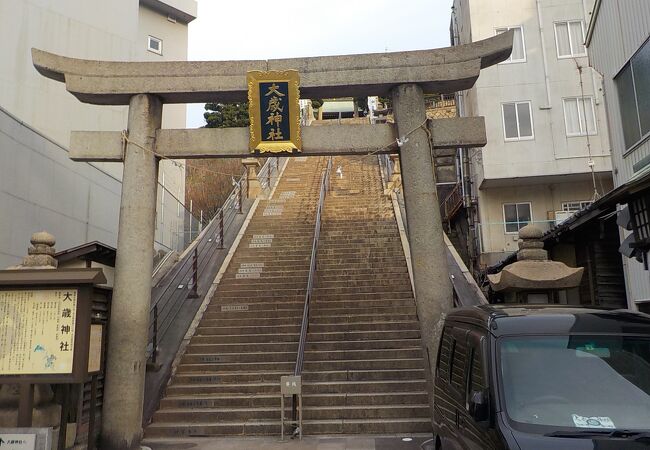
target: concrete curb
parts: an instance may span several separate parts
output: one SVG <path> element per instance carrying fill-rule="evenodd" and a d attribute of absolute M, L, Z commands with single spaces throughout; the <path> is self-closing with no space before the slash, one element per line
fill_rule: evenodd
<path fill-rule="evenodd" d="M 400 238 L 404 252 L 405 257 L 412 290 L 415 297 L 415 292 L 413 276 L 410 246 L 403 219 L 395 191 L 391 190 L 390 196 L 393 205 L 394 213 L 400 236 Z"/>

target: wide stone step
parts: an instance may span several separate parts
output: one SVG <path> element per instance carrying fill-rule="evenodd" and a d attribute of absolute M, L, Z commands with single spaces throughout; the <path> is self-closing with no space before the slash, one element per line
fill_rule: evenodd
<path fill-rule="evenodd" d="M 319 241 L 319 251 L 324 250 L 340 251 L 343 252 L 348 250 L 357 251 L 364 251 L 380 249 L 402 250 L 402 247 L 399 234 L 397 234 L 390 238 L 383 238 L 379 239 L 371 237 L 367 237 L 365 240 L 361 239 L 347 240 L 330 239 Z M 355 241 L 363 241 L 361 242 L 353 242 Z"/>
<path fill-rule="evenodd" d="M 263 362 L 267 363 L 274 362 L 285 362 L 296 361 L 296 351 L 287 351 L 285 352 L 257 352 L 235 353 L 204 354 L 186 353 L 182 359 L 182 363 L 192 364 L 209 363 L 227 363 L 250 362 Z"/>
<path fill-rule="evenodd" d="M 375 294 L 374 298 L 366 299 L 342 299 L 312 298 L 311 306 L 313 310 L 318 311 L 322 309 L 324 311 L 331 309 L 342 308 L 347 309 L 352 308 L 366 308 L 381 307 L 379 308 L 389 307 L 406 308 L 415 306 L 415 302 L 411 295 L 410 297 L 398 298 L 378 298 Z"/>
<path fill-rule="evenodd" d="M 251 296 L 233 296 L 232 293 L 219 293 L 218 290 L 212 301 L 211 306 L 215 307 L 219 305 L 239 305 L 243 304 L 247 305 L 258 304 L 268 304 L 270 309 L 274 305 L 282 305 L 286 303 L 300 302 L 304 303 L 305 293 L 296 293 L 292 295 L 283 297 L 274 297 L 263 292 L 260 292 L 259 295 Z"/>
<path fill-rule="evenodd" d="M 323 239 L 350 238 L 365 238 L 369 236 L 375 236 L 382 238 L 390 236 L 399 235 L 399 232 L 397 226 L 394 221 L 387 223 L 378 223 L 374 220 L 371 226 L 367 224 L 362 228 L 358 226 L 356 227 L 351 226 L 346 229 L 340 226 L 331 226 L 330 223 L 322 223 L 321 236 Z"/>
<path fill-rule="evenodd" d="M 365 308 L 355 302 L 354 307 L 338 307 L 325 308 L 322 304 L 314 302 L 310 311 L 310 317 L 315 319 L 316 317 L 329 316 L 349 315 L 372 314 L 386 315 L 387 314 L 407 314 L 416 315 L 416 307 L 412 302 L 406 306 L 370 306 Z"/>
<path fill-rule="evenodd" d="M 286 268 L 278 267 L 273 264 L 263 267 L 253 267 L 247 266 L 244 262 L 244 265 L 238 264 L 232 264 L 225 273 L 225 275 L 231 278 L 238 273 L 259 273 L 262 278 L 274 280 L 284 279 L 288 281 L 305 282 L 307 279 L 309 272 L 309 265 L 305 263 L 305 267 L 299 267 L 295 264 L 287 264 Z"/>
<path fill-rule="evenodd" d="M 250 334 L 266 335 L 276 333 L 300 333 L 300 324 L 296 325 L 286 325 L 270 326 L 256 325 L 236 327 L 212 327 L 199 324 L 196 333 L 198 335 L 234 335 L 239 334 L 252 335 Z"/>
<path fill-rule="evenodd" d="M 253 344 L 247 343 L 230 343 L 208 344 L 200 344 L 193 342 L 188 345 L 186 350 L 186 354 L 206 354 L 239 353 L 246 352 L 252 349 L 257 351 L 272 352 L 296 352 L 298 347 L 298 340 L 294 342 L 271 343 L 265 342 L 257 342 Z"/>
<path fill-rule="evenodd" d="M 256 309 L 251 310 L 225 311 L 215 308 L 211 309 L 207 309 L 203 316 L 203 319 L 246 319 L 256 323 L 260 320 L 263 320 L 273 318 L 279 318 L 292 317 L 302 313 L 304 303 L 296 303 L 296 307 L 291 309 L 268 309 L 264 310 Z"/>
<path fill-rule="evenodd" d="M 238 292 L 244 290 L 250 292 L 251 290 L 260 291 L 273 291 L 277 289 L 287 290 L 288 289 L 293 289 L 298 290 L 305 289 L 307 283 L 307 279 L 291 282 L 282 283 L 279 279 L 272 279 L 269 277 L 260 276 L 253 278 L 236 278 L 233 276 L 228 277 L 224 277 L 223 281 L 221 282 L 217 291 L 217 295 L 222 292 L 226 293 L 234 291 Z M 251 276 L 249 273 L 247 276 Z"/>
<path fill-rule="evenodd" d="M 409 278 L 407 277 L 391 278 L 387 277 L 382 279 L 366 280 L 345 279 L 331 280 L 324 280 L 318 279 L 316 289 L 320 291 L 328 289 L 336 290 L 336 292 L 347 290 L 352 292 L 358 290 L 369 292 L 386 292 L 384 293 L 399 291 L 409 290 L 411 286 Z"/>
<path fill-rule="evenodd" d="M 376 381 L 320 382 L 303 382 L 303 392 L 306 394 L 339 393 L 370 393 L 393 392 L 408 392 L 425 390 L 426 382 L 424 379 L 413 379 L 409 380 L 380 380 Z"/>
<path fill-rule="evenodd" d="M 218 372 L 192 373 L 182 373 L 174 375 L 173 384 L 186 385 L 197 384 L 202 385 L 209 384 L 213 384 L 217 385 L 223 383 L 228 384 L 251 383 L 275 383 L 279 385 L 281 376 L 288 375 L 292 375 L 294 371 L 278 371 L 256 372 L 230 371 L 220 371 Z"/>
<path fill-rule="evenodd" d="M 269 394 L 274 393 L 279 395 L 280 387 L 279 379 L 275 382 L 244 383 L 222 384 L 217 385 L 211 384 L 174 384 L 167 386 L 166 393 L 168 396 L 183 395 L 181 396 L 194 395 L 230 394 Z"/>
<path fill-rule="evenodd" d="M 406 330 L 402 329 L 391 331 L 377 331 L 337 332 L 315 333 L 310 331 L 307 338 L 307 343 L 324 342 L 366 342 L 375 340 L 384 341 L 396 341 L 408 339 L 420 339 L 420 329 Z M 248 344 L 252 349 L 255 346 L 249 344 L 266 343 L 296 343 L 300 338 L 300 332 L 294 333 L 281 333 L 268 335 L 250 334 L 220 335 L 195 335 L 190 342 L 192 344 Z"/>
<path fill-rule="evenodd" d="M 425 390 L 414 392 L 384 393 L 339 393 L 325 394 L 303 395 L 303 402 L 306 408 L 328 406 L 340 407 L 345 406 L 366 406 L 398 404 L 403 405 L 411 405 L 428 404 L 428 396 Z M 260 408 L 271 407 L 279 412 L 280 406 L 280 394 L 242 395 L 214 395 L 197 397 L 191 396 L 183 396 L 167 397 L 161 400 L 161 408 L 189 408 L 199 410 L 206 408 L 222 408 L 226 407 L 239 408 Z"/>
<path fill-rule="evenodd" d="M 393 265 L 388 265 L 380 269 L 375 269 L 364 267 L 344 268 L 331 266 L 324 269 L 320 264 L 318 270 L 319 279 L 327 279 L 337 277 L 345 277 L 349 276 L 353 278 L 371 275 L 382 276 L 392 276 L 399 275 L 408 277 L 408 270 L 406 264 L 401 264 L 397 266 Z"/>
<path fill-rule="evenodd" d="M 412 330 L 419 326 L 418 322 L 412 321 L 408 322 L 384 322 L 380 323 L 368 322 L 353 323 L 333 324 L 311 324 L 309 331 L 313 333 L 328 332 L 361 331 L 394 331 L 407 329 L 408 330 Z"/>
<path fill-rule="evenodd" d="M 319 246 L 318 252 L 318 256 L 326 260 L 331 257 L 339 257 L 346 260 L 352 260 L 360 258 L 361 256 L 380 257 L 393 257 L 399 255 L 403 255 L 403 250 L 401 246 L 383 247 L 378 247 L 370 248 L 366 247 L 358 248 L 323 248 Z"/>
<path fill-rule="evenodd" d="M 331 257 L 319 259 L 318 268 L 319 266 L 319 271 L 331 268 L 339 269 L 343 267 L 353 270 L 357 268 L 374 269 L 380 270 L 384 267 L 389 266 L 405 266 L 405 260 L 402 252 L 400 258 L 387 257 L 383 256 L 379 257 L 370 256 L 363 258 L 353 258 Z"/>
<path fill-rule="evenodd" d="M 391 380 L 420 379 L 424 379 L 425 375 L 423 367 L 418 369 L 395 369 L 373 370 L 357 370 L 335 371 L 311 372 L 303 372 L 303 379 L 307 382 L 327 382 L 368 381 Z"/>
<path fill-rule="evenodd" d="M 379 370 L 402 369 L 417 369 L 422 368 L 424 364 L 422 354 L 414 358 L 401 358 L 385 359 L 386 358 L 348 360 L 305 361 L 303 372 L 313 372 L 337 370 Z M 196 373 L 232 371 L 248 372 L 257 371 L 263 372 L 270 371 L 288 371 L 293 372 L 295 365 L 295 358 L 294 360 L 281 362 L 235 362 L 213 363 L 181 363 L 176 371 L 179 373 Z"/>
<path fill-rule="evenodd" d="M 269 343 L 276 342 L 299 342 L 300 333 L 276 333 L 278 334 L 259 335 L 212 335 L 206 336 L 196 335 L 192 337 L 191 342 L 193 344 L 207 344 L 230 343 L 242 343 L 253 344 L 250 346 L 254 348 L 254 344 L 261 342 Z"/>
<path fill-rule="evenodd" d="M 312 299 L 313 301 L 321 303 L 326 303 L 340 301 L 351 301 L 356 300 L 360 302 L 366 300 L 382 300 L 382 297 L 386 298 L 386 302 L 393 300 L 408 299 L 413 303 L 413 294 L 411 291 L 393 292 L 389 292 L 384 294 L 375 292 L 339 293 L 334 293 L 326 289 L 324 290 L 314 289 Z"/>
<path fill-rule="evenodd" d="M 154 417 L 154 423 L 164 423 L 185 422 L 189 423 L 204 422 L 231 422 L 236 421 L 273 420 L 278 418 L 280 414 L 280 408 L 269 407 L 271 408 L 208 408 L 196 411 L 181 409 L 164 409 L 157 412 Z M 324 407 L 313 408 L 305 406 L 303 416 L 304 420 L 359 419 L 421 418 L 430 415 L 430 409 L 428 405 L 396 405 L 384 405 L 372 407 L 362 406 Z M 285 415 L 290 415 L 290 408 L 285 406 Z"/>
<path fill-rule="evenodd" d="M 419 348 L 421 344 L 419 339 L 385 340 L 372 340 L 340 341 L 312 341 L 308 339 L 307 342 L 306 351 L 331 351 L 354 350 L 366 350 L 389 349 Z"/>
<path fill-rule="evenodd" d="M 295 359 L 293 360 L 277 362 L 262 362 L 258 361 L 248 362 L 235 362 L 213 363 L 191 363 L 183 362 L 178 366 L 177 373 L 201 373 L 218 371 L 222 372 L 229 371 L 244 372 L 261 371 L 259 372 L 274 371 L 293 372 L 295 368 Z"/>
<path fill-rule="evenodd" d="M 156 412 L 153 419 L 154 423 L 158 424 L 184 422 L 191 423 L 211 422 L 214 423 L 226 423 L 238 421 L 269 420 L 273 420 L 280 417 L 280 406 L 276 408 L 234 408 L 232 407 L 220 409 L 212 408 L 206 408 L 199 410 L 173 409 L 163 409 Z M 291 413 L 289 409 L 285 409 L 287 413 Z"/>
<path fill-rule="evenodd" d="M 410 434 L 417 433 L 431 433 L 431 418 L 416 418 L 392 419 L 346 419 L 320 420 L 316 421 L 308 420 L 303 422 L 304 434 L 385 434 L 406 433 Z M 181 437 L 240 436 L 244 435 L 253 436 L 278 435 L 280 427 L 280 420 L 275 421 L 253 422 L 229 422 L 220 424 L 204 423 L 184 423 L 186 422 L 160 424 L 154 423 L 147 427 L 144 438 L 169 437 Z"/>
<path fill-rule="evenodd" d="M 291 317 L 275 318 L 264 318 L 253 320 L 247 318 L 235 319 L 226 318 L 212 319 L 208 319 L 204 318 L 200 323 L 200 328 L 207 327 L 211 328 L 214 327 L 226 327 L 230 328 L 242 326 L 262 326 L 266 327 L 271 326 L 287 326 L 296 325 L 300 326 L 302 322 L 302 315 L 298 315 L 298 310 Z"/>
<path fill-rule="evenodd" d="M 318 261 L 318 272 L 328 274 L 332 271 L 340 271 L 342 267 L 345 267 L 345 271 L 352 271 L 354 272 L 358 270 L 362 271 L 381 272 L 385 267 L 398 268 L 408 271 L 405 259 L 403 257 L 398 259 L 389 259 L 373 261 L 368 259 L 347 264 L 344 266 L 334 260 L 324 261 Z M 345 272 L 341 275 L 345 276 Z"/>
<path fill-rule="evenodd" d="M 300 259 L 295 259 L 293 258 L 280 260 L 276 255 L 261 256 L 259 255 L 251 255 L 246 257 L 236 258 L 230 263 L 237 269 L 252 264 L 258 265 L 263 264 L 265 268 L 262 273 L 267 269 L 271 269 L 278 272 L 290 272 L 295 269 L 301 271 L 308 271 L 310 263 L 310 256 L 305 256 Z M 297 276 L 304 275 L 298 273 Z"/>
<path fill-rule="evenodd" d="M 414 314 L 408 314 L 389 313 L 385 314 L 358 314 L 336 315 L 316 315 L 310 318 L 310 325 L 321 324 L 339 324 L 348 323 L 371 322 L 381 323 L 394 322 L 417 321 L 417 316 Z"/>
<path fill-rule="evenodd" d="M 380 331 L 372 332 L 368 331 L 360 332 L 339 332 L 317 333 L 309 332 L 308 337 L 308 342 L 313 341 L 352 341 L 372 339 L 397 339 L 420 339 L 420 329 L 415 329 L 413 330 L 385 331 Z"/>
<path fill-rule="evenodd" d="M 282 298 L 282 299 L 296 295 L 304 295 L 306 291 L 306 286 L 301 289 L 269 289 L 265 290 L 245 289 L 237 288 L 239 289 L 225 289 L 219 288 L 216 295 L 221 298 L 221 292 L 227 297 L 236 297 L 243 298 L 241 297 L 255 298 L 259 297 Z"/>
<path fill-rule="evenodd" d="M 305 352 L 305 360 L 314 361 L 349 360 L 357 359 L 361 360 L 377 358 L 392 358 L 396 359 L 403 358 L 416 358 L 422 356 L 422 351 L 420 347 L 411 345 L 411 347 L 404 347 L 397 349 L 371 349 L 331 350 L 315 350 L 307 349 Z"/>

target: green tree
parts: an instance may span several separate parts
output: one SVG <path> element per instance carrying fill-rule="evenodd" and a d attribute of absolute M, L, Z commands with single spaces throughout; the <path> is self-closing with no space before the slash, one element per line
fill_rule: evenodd
<path fill-rule="evenodd" d="M 248 104 L 246 101 L 241 103 L 207 103 L 205 106 L 205 110 L 204 117 L 206 121 L 205 128 L 246 127 L 250 125 Z"/>
<path fill-rule="evenodd" d="M 357 97 L 359 98 L 355 98 L 355 105 L 358 111 L 360 111 L 362 116 L 364 116 L 368 114 L 368 98 L 366 97 Z"/>

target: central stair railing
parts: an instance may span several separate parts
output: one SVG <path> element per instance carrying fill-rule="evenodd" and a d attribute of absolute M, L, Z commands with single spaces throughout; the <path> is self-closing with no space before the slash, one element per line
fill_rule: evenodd
<path fill-rule="evenodd" d="M 317 263 L 317 255 L 321 226 L 321 218 L 324 205 L 325 196 L 329 192 L 332 163 L 332 158 L 330 157 L 327 164 L 326 169 L 322 176 L 321 180 L 319 198 L 316 214 L 315 228 L 310 259 L 310 267 L 305 297 L 300 337 L 295 366 L 294 376 L 301 376 L 304 363 L 304 355 L 306 344 L 309 322 L 310 301 L 312 294 Z M 294 422 L 297 416 L 297 404 L 296 397 L 294 394 L 293 399 L 293 411 L 292 411 Z"/>

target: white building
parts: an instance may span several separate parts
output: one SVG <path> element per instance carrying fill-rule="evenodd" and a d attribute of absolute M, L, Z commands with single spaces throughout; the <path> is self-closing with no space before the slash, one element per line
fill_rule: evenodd
<path fill-rule="evenodd" d="M 197 7 L 195 0 L 115 0 L 108 2 L 96 0 L 0 0 L 0 57 L 3 61 L 0 68 L 0 268 L 15 263 L 24 255 L 31 232 L 45 229 L 57 237 L 57 248 L 63 249 L 97 239 L 111 246 L 116 244 L 122 164 L 87 164 L 70 162 L 67 153 L 71 130 L 124 130 L 127 123 L 127 108 L 84 105 L 67 92 L 64 85 L 39 75 L 32 64 L 30 51 L 32 47 L 71 57 L 106 60 L 187 60 L 188 24 L 196 17 Z M 159 191 L 157 242 L 160 248 L 174 247 L 183 229 L 183 215 L 177 202 L 171 194 L 182 201 L 184 197 L 184 167 L 162 162 L 159 179 L 169 192 Z M 185 128 L 185 105 L 165 105 L 162 127 Z"/>
<path fill-rule="evenodd" d="M 599 0 L 595 3 L 587 38 L 587 45 L 592 66 L 603 75 L 605 96 L 609 123 L 616 192 L 620 194 L 619 204 L 626 203 L 630 209 L 637 243 L 647 262 L 649 243 L 644 233 L 647 223 L 650 190 L 647 186 L 650 182 L 650 2 L 646 0 Z M 634 258 L 623 257 L 623 266 L 626 282 L 626 289 L 630 308 L 650 313 L 650 275 L 643 263 Z M 626 238 L 631 232 L 625 231 L 620 238 Z"/>
<path fill-rule="evenodd" d="M 600 77 L 589 65 L 584 41 L 592 0 L 454 0 L 451 29 L 453 45 L 474 42 L 514 28 L 514 49 L 508 61 L 484 70 L 474 88 L 459 94 L 459 109 L 462 116 L 485 116 L 488 142 L 486 148 L 469 151 L 469 182 L 466 186 L 472 200 L 478 205 L 473 215 L 475 226 L 475 246 L 480 253 L 479 266 L 488 266 L 517 250 L 518 230 L 531 221 L 544 230 L 612 189 L 610 150 Z"/>

